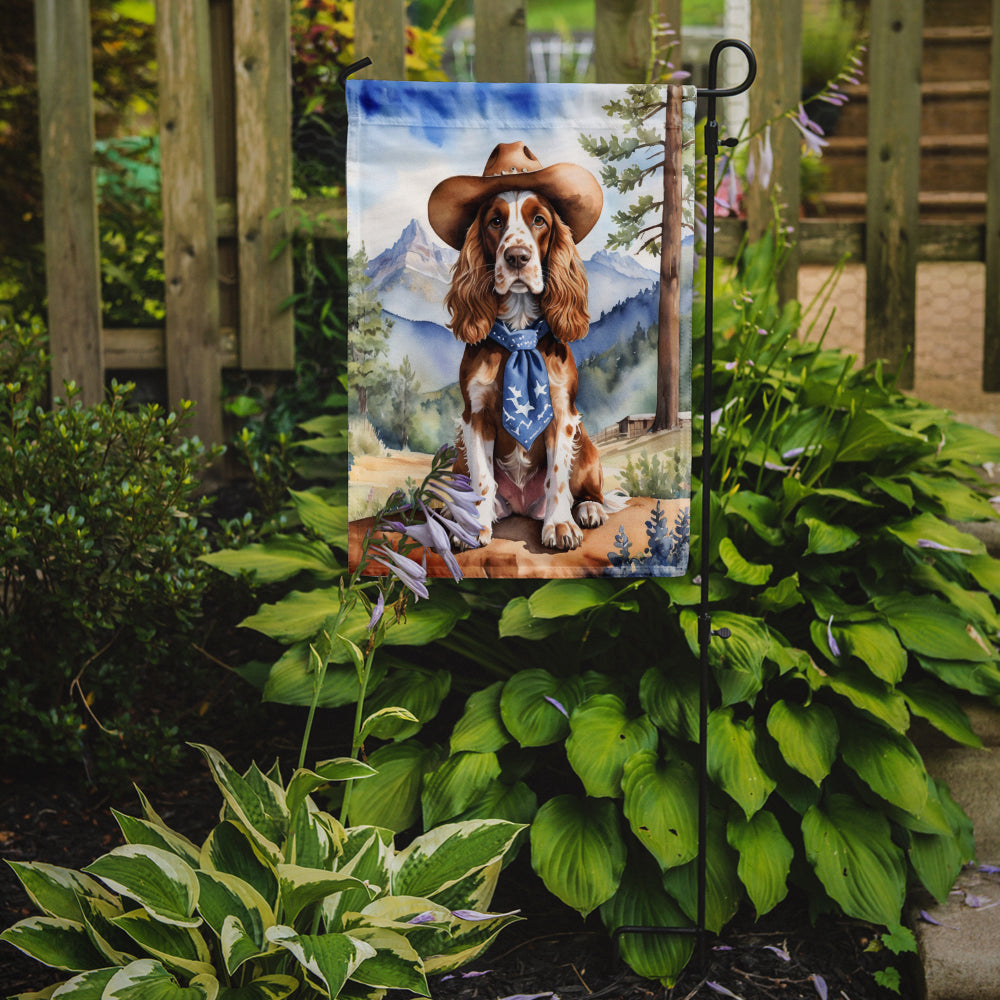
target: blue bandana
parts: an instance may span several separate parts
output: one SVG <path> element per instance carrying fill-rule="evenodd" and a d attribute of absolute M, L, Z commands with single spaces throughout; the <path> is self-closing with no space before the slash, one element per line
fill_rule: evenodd
<path fill-rule="evenodd" d="M 502 422 L 505 429 L 527 450 L 552 419 L 553 413 L 549 396 L 549 382 L 544 359 L 537 348 L 537 342 L 550 330 L 544 319 L 540 319 L 526 329 L 513 331 L 498 319 L 487 336 L 511 352 L 504 369 Z"/>

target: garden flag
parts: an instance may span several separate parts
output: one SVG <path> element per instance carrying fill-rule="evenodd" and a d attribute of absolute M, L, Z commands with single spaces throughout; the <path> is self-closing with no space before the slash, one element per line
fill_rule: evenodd
<path fill-rule="evenodd" d="M 411 83 L 348 80 L 349 402 L 349 509 L 353 566 L 371 521 L 395 489 L 423 480 L 443 445 L 454 447 L 454 471 L 475 493 L 473 521 L 445 558 L 420 548 L 409 554 L 442 576 L 457 564 L 464 575 L 493 577 L 676 576 L 685 573 L 689 547 L 691 459 L 691 311 L 694 246 L 694 89 L 670 85 Z"/>

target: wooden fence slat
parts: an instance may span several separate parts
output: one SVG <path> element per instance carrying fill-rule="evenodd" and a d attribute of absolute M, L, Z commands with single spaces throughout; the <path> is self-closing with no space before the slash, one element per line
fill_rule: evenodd
<path fill-rule="evenodd" d="M 801 61 L 802 5 L 800 0 L 759 0 L 751 5 L 751 40 L 759 67 L 764 68 L 749 91 L 750 131 L 755 132 L 767 122 L 797 106 L 801 95 Z M 775 219 L 773 204 L 779 204 L 780 225 L 792 231 L 789 236 L 794 242 L 776 279 L 780 301 L 787 301 L 797 297 L 800 251 L 798 241 L 800 190 L 799 165 L 802 137 L 795 125 L 787 119 L 779 119 L 770 127 L 774 164 L 767 188 L 762 187 L 759 175 L 747 191 L 746 201 L 749 233 L 752 240 L 761 238 Z"/>
<path fill-rule="evenodd" d="M 865 360 L 885 359 L 893 371 L 900 370 L 900 388 L 913 387 L 915 366 L 916 274 L 919 215 L 919 181 L 923 4 L 907 0 L 872 0 L 870 12 L 869 83 L 866 236 L 866 309 Z"/>
<path fill-rule="evenodd" d="M 386 80 L 405 80 L 405 33 L 406 23 L 405 0 L 361 0 L 355 3 L 355 58 L 370 57 L 372 65 L 357 72 L 354 76 Z"/>
<path fill-rule="evenodd" d="M 96 182 L 93 154 L 94 146 L 91 40 L 88 0 L 35 0 L 41 155 L 44 184 L 44 221 L 48 308 L 49 346 L 52 357 L 51 382 L 53 395 L 63 395 L 63 381 L 75 381 L 81 390 L 80 400 L 87 405 L 98 403 L 104 394 Z"/>
<path fill-rule="evenodd" d="M 986 233 L 985 259 L 986 266 L 985 319 L 983 361 L 983 390 L 990 392 L 1000 391 L 1000 0 L 993 0 L 992 13 L 991 72 L 990 95 Z"/>
<path fill-rule="evenodd" d="M 291 144 L 290 8 L 287 0 L 250 0 L 234 4 L 233 24 L 236 107 L 237 195 L 240 305 L 239 318 L 240 364 L 245 369 L 294 369 L 294 321 L 291 309 L 282 305 L 294 291 L 288 208 L 291 202 L 292 153 Z"/>
<path fill-rule="evenodd" d="M 157 5 L 156 35 L 159 82 L 162 195 L 164 223 L 164 266 L 166 281 L 166 353 L 169 403 L 185 399 L 197 402 L 191 431 L 204 441 L 218 444 L 223 438 L 220 382 L 218 260 L 216 220 L 209 14 L 207 0 L 161 0 Z"/>
<path fill-rule="evenodd" d="M 525 7 L 525 0 L 474 0 L 474 29 L 475 53 L 473 69 L 476 80 L 480 82 L 525 82 L 527 78 L 527 37 Z"/>
<path fill-rule="evenodd" d="M 650 13 L 650 0 L 595 0 L 594 60 L 597 83 L 641 83 L 646 81 L 649 61 L 650 41 L 649 21 Z"/>

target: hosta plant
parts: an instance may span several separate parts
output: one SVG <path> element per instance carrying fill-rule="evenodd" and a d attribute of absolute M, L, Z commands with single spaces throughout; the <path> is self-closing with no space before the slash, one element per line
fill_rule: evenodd
<path fill-rule="evenodd" d="M 84 1000 L 280 1000 L 285 997 L 380 998 L 393 988 L 428 997 L 427 975 L 453 969 L 476 957 L 517 914 L 487 913 L 502 862 L 522 827 L 499 820 L 446 824 L 397 850 L 391 831 L 373 826 L 346 827 L 317 807 L 311 795 L 330 782 L 369 779 L 374 770 L 353 758 L 340 758 L 297 770 L 285 784 L 276 767 L 265 773 L 255 765 L 241 775 L 216 750 L 201 746 L 224 802 L 220 820 L 200 846 L 167 826 L 141 794 L 142 818 L 115 813 L 126 841 L 79 872 L 42 863 L 10 863 L 40 913 L 6 929 L 1 938 L 69 978 L 37 996 Z"/>

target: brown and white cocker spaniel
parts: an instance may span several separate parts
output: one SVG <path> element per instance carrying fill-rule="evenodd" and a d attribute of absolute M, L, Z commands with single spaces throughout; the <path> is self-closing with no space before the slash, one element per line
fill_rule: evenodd
<path fill-rule="evenodd" d="M 617 497 L 605 499 L 599 453 L 584 428 L 575 405 L 579 374 L 569 345 L 588 333 L 587 278 L 576 245 L 596 223 L 604 201 L 600 186 L 589 170 L 565 162 L 545 168 L 522 142 L 498 144 L 481 176 L 456 176 L 440 183 L 431 195 L 427 212 L 434 231 L 460 252 L 445 301 L 456 337 L 466 344 L 459 375 L 464 406 L 457 437 L 458 471 L 466 472 L 479 496 L 480 544 L 491 541 L 494 522 L 514 513 L 542 520 L 541 542 L 549 548 L 566 551 L 582 545 L 584 529 L 604 524 L 609 511 L 622 509 Z"/>

